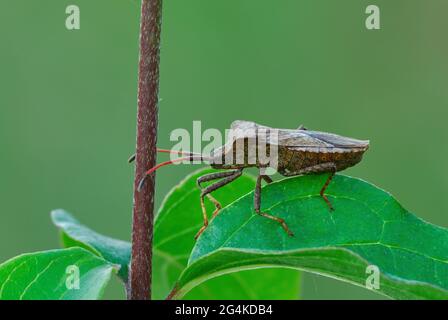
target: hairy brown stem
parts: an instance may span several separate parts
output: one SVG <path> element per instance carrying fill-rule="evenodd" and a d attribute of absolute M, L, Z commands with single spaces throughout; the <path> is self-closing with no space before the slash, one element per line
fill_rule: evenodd
<path fill-rule="evenodd" d="M 137 190 L 139 182 L 147 170 L 156 164 L 156 151 L 158 116 L 159 67 L 160 53 L 160 41 L 162 10 L 162 0 L 142 0 L 140 34 L 140 48 L 138 92 L 137 134 L 135 175 L 134 186 L 133 222 L 132 235 L 132 254 L 129 281 L 127 285 L 128 299 L 136 300 L 151 299 L 152 250 L 155 182 L 155 172 L 150 175 L 141 191 Z"/>

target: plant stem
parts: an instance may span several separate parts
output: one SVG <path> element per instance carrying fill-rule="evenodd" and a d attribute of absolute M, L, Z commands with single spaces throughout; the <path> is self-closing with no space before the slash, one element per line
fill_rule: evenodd
<path fill-rule="evenodd" d="M 128 299 L 137 300 L 151 299 L 153 225 L 154 211 L 155 173 L 151 174 L 141 191 L 137 191 L 138 183 L 148 169 L 156 165 L 156 151 L 158 116 L 159 67 L 160 55 L 160 41 L 162 10 L 162 0 L 142 0 L 140 34 L 140 48 L 138 92 L 137 134 L 134 191 L 132 240 L 132 253 L 129 282 L 127 286 L 128 290 Z"/>

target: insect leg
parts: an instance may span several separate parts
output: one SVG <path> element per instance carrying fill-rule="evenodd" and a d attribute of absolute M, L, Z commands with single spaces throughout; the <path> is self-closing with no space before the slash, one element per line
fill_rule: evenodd
<path fill-rule="evenodd" d="M 268 184 L 273 182 L 272 178 L 268 177 L 270 176 L 264 175 L 262 177 L 265 182 L 268 183 Z"/>
<path fill-rule="evenodd" d="M 197 234 L 196 233 L 195 239 L 203 232 L 208 225 L 208 219 L 204 201 L 204 196 L 203 198 L 202 193 L 203 189 L 201 184 L 205 182 L 216 180 L 216 179 L 228 177 L 230 175 L 234 174 L 234 171 L 228 171 L 226 172 L 220 172 L 208 174 L 198 178 L 197 181 L 197 185 L 200 189 L 201 191 L 201 195 L 200 200 L 203 217 L 203 221 L 204 221 L 203 225 Z M 207 196 L 215 205 L 215 210 L 214 215 L 221 207 L 220 203 L 209 194 L 207 194 Z"/>
<path fill-rule="evenodd" d="M 227 171 L 208 174 L 198 178 L 197 181 L 197 185 L 201 191 L 204 189 L 201 184 L 205 182 L 207 182 L 227 177 L 232 175 L 237 171 L 233 170 L 231 171 Z M 215 210 L 213 214 L 213 217 L 217 215 L 218 211 L 222 208 L 221 204 L 210 194 L 207 194 L 207 198 L 212 202 L 214 203 L 216 209 Z"/>
<path fill-rule="evenodd" d="M 254 194 L 254 206 L 255 212 L 259 215 L 264 217 L 275 221 L 279 223 L 289 236 L 294 236 L 294 235 L 288 227 L 284 220 L 284 219 L 265 213 L 261 212 L 261 180 L 262 180 L 264 176 L 260 174 L 257 178 L 256 186 Z"/>
<path fill-rule="evenodd" d="M 290 172 L 283 174 L 286 176 L 307 175 L 305 174 L 317 173 L 330 172 L 330 175 L 321 190 L 320 193 L 321 196 L 327 204 L 330 210 L 333 211 L 334 209 L 331 203 L 327 197 L 324 193 L 331 181 L 336 172 L 336 165 L 332 162 L 327 162 L 329 163 L 324 163 L 308 167 L 309 168 L 304 168 L 296 172 Z"/>
<path fill-rule="evenodd" d="M 197 239 L 208 226 L 208 220 L 204 200 L 206 195 L 211 201 L 215 203 L 216 209 L 212 216 L 214 217 L 217 215 L 221 206 L 210 194 L 212 192 L 226 185 L 241 176 L 242 172 L 242 168 L 238 170 L 223 172 L 213 173 L 199 178 L 197 181 L 198 186 L 201 188 L 201 194 L 200 198 L 202 211 L 203 215 L 204 223 L 194 238 Z M 201 183 L 218 179 L 221 178 L 223 179 L 213 184 L 202 189 L 201 187 Z M 219 206 L 218 208 L 217 203 Z"/>
<path fill-rule="evenodd" d="M 336 172 L 336 167 L 334 164 L 333 167 L 331 169 L 330 174 L 320 192 L 321 197 L 324 199 L 328 206 L 331 211 L 334 211 L 334 209 L 331 203 L 325 194 L 324 195 L 325 191 L 332 180 Z"/>

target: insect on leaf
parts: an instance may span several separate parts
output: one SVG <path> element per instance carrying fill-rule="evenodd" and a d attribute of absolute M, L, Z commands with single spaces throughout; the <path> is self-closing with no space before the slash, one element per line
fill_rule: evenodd
<path fill-rule="evenodd" d="M 180 277 L 176 298 L 181 297 L 191 289 L 206 280 L 230 272 L 258 267 L 286 267 L 309 271 L 335 278 L 364 287 L 369 276 L 370 266 L 375 266 L 380 272 L 378 293 L 397 299 L 448 299 L 448 230 L 423 221 L 407 211 L 388 193 L 364 181 L 337 174 L 326 192 L 336 211 L 330 212 L 318 193 L 327 174 L 289 178 L 263 187 L 262 211 L 284 218 L 296 236 L 289 238 L 277 223 L 254 214 L 252 200 L 253 195 L 249 194 L 226 207 L 212 222 L 196 243 L 186 269 Z"/>
<path fill-rule="evenodd" d="M 217 172 L 211 169 L 203 169 L 192 174 L 186 178 L 168 194 L 159 211 L 155 225 L 153 272 L 153 299 L 164 299 L 172 289 L 176 281 L 186 266 L 192 250 L 195 244 L 194 236 L 202 224 L 201 208 L 199 200 L 200 192 L 196 185 L 196 179 L 208 173 Z M 191 291 L 183 298 L 187 299 L 295 299 L 299 298 L 300 276 L 296 270 L 278 269 L 267 270 L 260 269 L 234 273 L 210 280 L 202 284 Z M 212 194 L 220 201 L 223 206 L 227 205 L 254 189 L 255 181 L 252 176 L 244 174 L 239 179 Z M 206 200 L 207 212 L 213 212 L 214 206 Z"/>
<path fill-rule="evenodd" d="M 192 249 L 195 243 L 194 236 L 202 224 L 201 208 L 199 202 L 200 191 L 196 186 L 196 179 L 200 176 L 217 170 L 205 169 L 194 173 L 186 178 L 169 193 L 160 208 L 156 217 L 153 256 L 153 299 L 164 299 L 169 294 L 180 274 L 185 268 Z M 251 270 L 214 279 L 192 290 L 185 299 L 295 299 L 299 296 L 300 276 L 296 270 L 277 269 L 270 270 Z M 128 266 L 131 253 L 131 243 L 111 238 L 100 234 L 83 225 L 67 212 L 63 210 L 56 210 L 52 212 L 52 221 L 61 231 L 62 239 L 64 247 L 82 247 L 113 263 L 121 266 L 119 276 L 125 282 L 128 276 Z M 254 177 L 244 174 L 238 181 L 216 192 L 216 196 L 224 206 L 254 189 Z M 207 202 L 207 206 L 210 211 L 213 207 Z M 260 277 L 266 281 L 260 282 Z"/>

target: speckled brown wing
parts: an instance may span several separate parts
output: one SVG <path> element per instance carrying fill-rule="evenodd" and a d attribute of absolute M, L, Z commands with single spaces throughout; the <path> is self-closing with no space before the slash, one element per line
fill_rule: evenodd
<path fill-rule="evenodd" d="M 276 144 L 280 146 L 302 146 L 306 147 L 319 146 L 326 146 L 331 147 L 331 144 L 325 142 L 308 134 L 306 130 L 294 130 L 273 128 L 257 124 L 253 122 L 237 120 L 232 123 L 231 128 L 231 134 L 230 138 L 233 140 L 252 138 L 257 137 L 260 143 L 265 142 L 268 144 Z"/>
<path fill-rule="evenodd" d="M 231 126 L 233 140 L 240 139 L 257 137 L 260 142 L 264 141 L 269 144 L 277 144 L 284 147 L 291 147 L 295 150 L 303 149 L 305 151 L 312 151 L 319 152 L 325 149 L 336 152 L 342 152 L 354 149 L 367 149 L 369 145 L 369 140 L 360 140 L 329 133 L 317 131 L 284 129 L 272 128 L 254 123 L 255 122 L 237 120 L 233 122 Z"/>

